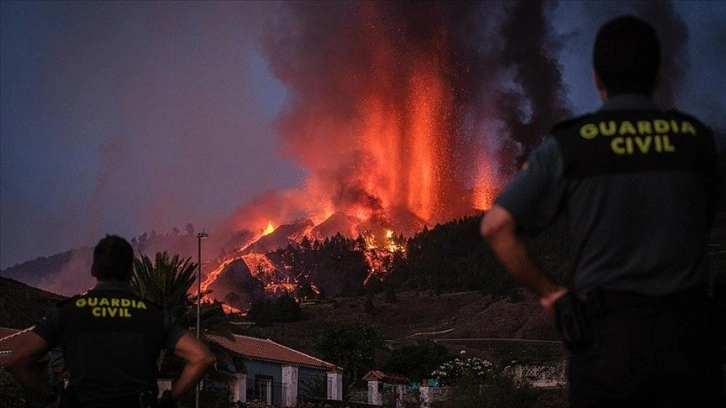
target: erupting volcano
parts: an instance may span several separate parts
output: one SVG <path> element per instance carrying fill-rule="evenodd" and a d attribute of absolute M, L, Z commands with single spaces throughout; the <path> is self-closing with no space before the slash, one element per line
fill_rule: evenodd
<path fill-rule="evenodd" d="M 284 2 L 260 37 L 271 71 L 289 89 L 288 101 L 274 124 L 283 142 L 282 151 L 306 171 L 307 178 L 300 188 L 281 192 L 268 192 L 238 210 L 224 228 L 248 232 L 234 257 L 271 250 L 303 237 L 319 240 L 337 233 L 354 237 L 365 232 L 378 247 L 388 245 L 391 234 L 411 235 L 427 227 L 488 208 L 495 194 L 518 166 L 530 147 L 546 133 L 547 127 L 567 113 L 562 96 L 560 74 L 555 61 L 556 42 L 552 40 L 543 3 L 405 2 Z M 246 263 L 253 273 L 260 261 Z"/>
<path fill-rule="evenodd" d="M 306 171 L 308 177 L 300 189 L 282 192 L 271 192 L 240 209 L 232 222 L 238 230 L 261 231 L 300 218 L 310 218 L 316 226 L 338 212 L 366 226 L 379 225 L 404 234 L 488 207 L 497 190 L 517 166 L 529 147 L 544 134 L 548 126 L 567 113 L 561 95 L 561 79 L 553 56 L 554 47 L 542 4 L 447 2 L 335 2 L 331 3 L 285 2 L 260 37 L 272 71 L 289 90 L 288 102 L 274 124 L 284 143 L 282 151 Z M 363 232 L 354 225 L 353 231 L 339 231 L 345 234 Z"/>

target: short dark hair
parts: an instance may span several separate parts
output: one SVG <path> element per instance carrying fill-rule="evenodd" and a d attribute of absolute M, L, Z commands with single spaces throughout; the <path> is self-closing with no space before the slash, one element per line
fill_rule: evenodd
<path fill-rule="evenodd" d="M 661 61 L 661 47 L 656 31 L 649 23 L 637 17 L 626 15 L 615 18 L 603 25 L 597 33 L 593 53 L 593 67 L 611 95 L 632 92 L 642 93 L 651 95 L 655 86 L 656 77 Z"/>
<path fill-rule="evenodd" d="M 98 280 L 115 281 L 126 281 L 130 279 L 132 274 L 134 254 L 132 246 L 123 238 L 116 235 L 108 235 L 100 240 L 94 249 L 93 260 L 93 268 L 95 276 Z"/>

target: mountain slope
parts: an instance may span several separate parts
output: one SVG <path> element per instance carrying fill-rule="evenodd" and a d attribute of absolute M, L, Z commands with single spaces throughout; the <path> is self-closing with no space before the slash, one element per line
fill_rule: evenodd
<path fill-rule="evenodd" d="M 39 319 L 54 305 L 65 298 L 62 296 L 29 286 L 23 283 L 11 279 L 0 277 L 0 293 L 2 293 L 2 297 L 0 297 L 0 327 L 4 327 L 20 329 L 26 328 L 32 325 Z"/>
<path fill-rule="evenodd" d="M 276 323 L 268 327 L 249 327 L 239 330 L 246 334 L 270 339 L 313 355 L 318 354 L 313 345 L 328 325 L 336 322 L 359 319 L 375 327 L 385 338 L 390 349 L 412 344 L 425 340 L 434 340 L 457 352 L 465 349 L 470 357 L 479 356 L 492 359 L 502 357 L 500 347 L 524 351 L 521 345 L 533 340 L 541 340 L 545 343 L 560 340 L 550 317 L 543 311 L 534 297 L 523 290 L 518 290 L 509 297 L 499 298 L 477 292 L 465 292 L 444 294 L 436 296 L 431 293 L 407 292 L 397 294 L 396 303 L 386 303 L 384 294 L 373 296 L 373 309 L 366 313 L 366 297 L 339 298 L 329 302 L 303 306 L 303 320 L 296 322 Z M 558 355 L 562 352 L 561 345 L 556 344 L 544 344 Z"/>

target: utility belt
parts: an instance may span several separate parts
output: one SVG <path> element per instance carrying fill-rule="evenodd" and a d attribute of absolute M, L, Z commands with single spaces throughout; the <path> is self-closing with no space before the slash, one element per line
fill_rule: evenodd
<path fill-rule="evenodd" d="M 590 348 L 593 343 L 591 324 L 592 320 L 614 313 L 632 310 L 651 310 L 674 307 L 694 307 L 704 311 L 708 301 L 705 288 L 699 286 L 672 294 L 660 296 L 649 296 L 634 292 L 597 289 L 592 290 L 580 295 L 571 290 L 555 302 L 555 317 L 557 328 L 566 347 L 572 351 L 584 350 Z"/>
<path fill-rule="evenodd" d="M 623 291 L 596 289 L 586 292 L 581 299 L 588 315 L 593 316 L 602 316 L 612 312 L 631 309 L 656 308 L 685 307 L 693 306 L 698 308 L 705 306 L 708 299 L 707 294 L 707 289 L 701 286 L 698 286 L 671 294 L 656 296 L 651 296 L 629 291 Z"/>

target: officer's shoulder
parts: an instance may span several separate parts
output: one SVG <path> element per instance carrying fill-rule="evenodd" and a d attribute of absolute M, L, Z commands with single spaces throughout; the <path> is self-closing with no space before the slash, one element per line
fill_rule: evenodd
<path fill-rule="evenodd" d="M 578 116 L 565 120 L 559 122 L 552 127 L 550 131 L 551 135 L 568 129 L 583 121 L 585 121 L 593 117 L 595 115 L 592 113 L 582 115 Z"/>
<path fill-rule="evenodd" d="M 673 109 L 665 111 L 669 115 L 676 116 L 688 121 L 705 127 L 705 126 L 701 121 L 700 119 L 692 115 L 675 109 Z"/>
<path fill-rule="evenodd" d="M 164 307 L 142 296 L 139 296 L 139 299 L 145 303 L 147 305 L 153 307 L 157 309 L 164 310 Z"/>
<path fill-rule="evenodd" d="M 77 299 L 81 298 L 86 297 L 90 294 L 92 289 L 89 289 L 85 291 L 70 297 L 62 300 L 56 303 L 56 306 L 59 307 L 70 303 L 74 303 Z"/>
<path fill-rule="evenodd" d="M 68 304 L 73 303 L 78 299 L 84 296 L 86 294 L 84 293 L 80 294 L 78 294 L 64 299 L 57 302 L 55 306 L 57 307 L 61 307 Z"/>
<path fill-rule="evenodd" d="M 127 296 L 134 297 L 138 301 L 143 301 L 144 305 L 149 306 L 160 309 L 164 307 L 156 303 L 147 298 L 135 290 L 115 290 L 113 291 L 123 296 Z"/>

